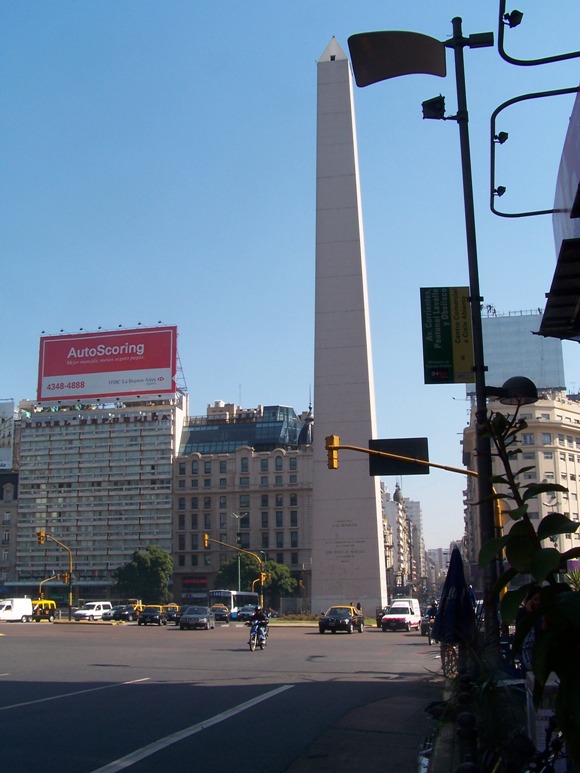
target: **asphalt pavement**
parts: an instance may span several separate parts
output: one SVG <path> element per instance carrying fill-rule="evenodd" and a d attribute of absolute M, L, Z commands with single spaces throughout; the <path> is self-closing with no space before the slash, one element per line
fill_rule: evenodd
<path fill-rule="evenodd" d="M 410 773 L 421 770 L 419 763 L 420 753 L 432 741 L 438 724 L 424 711 L 427 704 L 442 699 L 444 687 L 444 678 L 432 675 L 421 680 L 405 682 L 405 689 L 392 697 L 359 707 L 343 716 L 335 725 L 323 732 L 283 773 L 323 773 L 332 771 L 338 773 L 360 769 L 366 772 Z M 439 770 L 451 770 L 447 765 Z"/>

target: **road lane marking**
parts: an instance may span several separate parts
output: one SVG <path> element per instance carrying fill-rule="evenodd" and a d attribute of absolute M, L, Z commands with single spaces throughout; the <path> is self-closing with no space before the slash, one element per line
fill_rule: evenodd
<path fill-rule="evenodd" d="M 74 696 L 103 690 L 149 681 L 150 678 L 142 678 L 124 682 L 72 692 L 34 700 L 2 707 L 0 707 L 0 711 L 3 711 L 28 706 Z"/>
<path fill-rule="evenodd" d="M 169 746 L 230 718 L 293 687 L 295 685 L 284 685 L 271 691 L 232 708 L 190 727 L 167 736 L 121 758 L 93 771 L 93 773 L 115 773 L 124 769 Z"/>

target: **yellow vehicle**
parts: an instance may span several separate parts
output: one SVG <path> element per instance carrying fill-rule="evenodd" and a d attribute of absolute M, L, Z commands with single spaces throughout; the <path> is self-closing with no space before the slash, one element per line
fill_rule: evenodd
<path fill-rule="evenodd" d="M 49 622 L 54 622 L 56 615 L 57 606 L 55 600 L 44 599 L 32 600 L 33 613 L 32 616 L 32 620 L 37 623 L 42 620 L 46 620 Z"/>

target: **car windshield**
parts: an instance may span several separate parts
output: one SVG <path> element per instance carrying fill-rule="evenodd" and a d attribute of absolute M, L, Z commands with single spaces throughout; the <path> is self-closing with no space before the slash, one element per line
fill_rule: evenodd
<path fill-rule="evenodd" d="M 410 610 L 408 606 L 394 606 L 389 610 L 388 614 L 410 614 Z"/>
<path fill-rule="evenodd" d="M 350 614 L 350 610 L 346 608 L 330 608 L 327 613 L 328 616 L 343 617 L 348 617 Z"/>
<path fill-rule="evenodd" d="M 191 615 L 202 615 L 207 614 L 208 611 L 206 607 L 190 607 L 186 610 L 186 614 Z"/>

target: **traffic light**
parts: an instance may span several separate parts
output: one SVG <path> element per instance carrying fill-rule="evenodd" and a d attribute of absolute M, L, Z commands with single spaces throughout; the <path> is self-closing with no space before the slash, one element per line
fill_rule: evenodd
<path fill-rule="evenodd" d="M 45 542 L 46 536 L 46 532 L 43 530 L 41 530 L 37 532 L 38 544 L 44 544 Z"/>
<path fill-rule="evenodd" d="M 331 435 L 326 437 L 326 444 L 325 446 L 328 452 L 328 469 L 338 469 L 339 465 L 338 451 L 338 447 L 340 443 L 340 437 L 335 435 Z"/>
<path fill-rule="evenodd" d="M 209 535 L 206 533 L 204 533 L 203 536 L 203 542 L 204 548 L 208 548 L 209 546 Z"/>
<path fill-rule="evenodd" d="M 69 574 L 68 572 L 65 572 L 61 573 L 61 579 L 64 584 L 67 585 L 69 584 Z"/>

